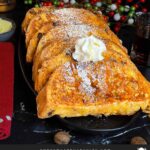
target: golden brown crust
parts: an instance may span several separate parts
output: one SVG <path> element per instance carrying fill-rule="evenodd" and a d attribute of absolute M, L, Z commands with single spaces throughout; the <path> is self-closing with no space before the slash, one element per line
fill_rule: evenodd
<path fill-rule="evenodd" d="M 64 51 L 66 51 L 67 55 L 69 55 L 70 50 L 74 49 L 74 44 L 77 39 L 78 38 L 71 38 L 68 40 L 58 39 L 56 43 L 56 40 L 45 47 L 42 51 L 37 54 L 36 57 L 34 57 L 33 65 L 32 74 L 33 81 L 35 81 L 36 77 L 38 74 L 38 69 L 40 69 L 42 65 L 43 62 L 52 58 L 55 56 L 56 56 Z"/>
<path fill-rule="evenodd" d="M 46 31 L 47 32 L 53 28 L 53 25 L 50 23 L 48 23 L 44 25 L 41 29 L 37 31 L 31 39 L 28 46 L 26 56 L 26 61 L 28 62 L 32 62 L 33 57 L 36 50 L 37 46 L 39 42 L 42 37 L 42 35 L 43 37 L 45 33 L 46 35 Z"/>
<path fill-rule="evenodd" d="M 48 12 L 52 10 L 53 9 L 55 8 L 51 6 L 47 7 L 45 7 L 35 8 L 35 7 L 30 9 L 26 14 L 26 15 L 22 23 L 22 31 L 25 32 L 27 31 L 28 26 L 30 22 L 36 15 L 41 13 L 44 12 Z"/>
<path fill-rule="evenodd" d="M 26 15 L 22 23 L 22 31 L 26 32 L 27 28 L 28 25 L 27 25 L 30 21 L 37 13 L 39 9 L 40 8 L 31 8 L 26 14 Z"/>
<path fill-rule="evenodd" d="M 98 20 L 96 15 L 84 9 L 66 8 L 67 9 L 62 9 L 51 11 L 52 17 L 50 17 L 50 13 L 37 13 L 37 14 L 27 18 L 33 18 L 28 27 L 27 39 L 30 42 L 28 50 L 29 57 L 29 61 L 31 61 L 34 55 L 33 66 L 33 78 L 35 82 L 35 88 L 38 92 L 37 101 L 38 118 L 47 118 L 56 115 L 63 117 L 75 117 L 91 115 L 95 116 L 104 115 L 108 116 L 111 115 L 131 115 L 141 109 L 145 112 L 150 111 L 150 83 L 144 78 L 131 61 L 125 49 L 118 38 L 109 28 L 106 24 L 101 15 L 100 15 Z M 94 62 L 77 62 L 72 58 L 72 54 L 74 51 L 76 40 L 80 38 L 89 36 L 92 35 L 101 39 L 105 44 L 107 49 L 103 54 L 105 60 Z M 68 23 L 69 12 L 75 19 L 71 18 L 71 24 Z M 64 18 L 58 23 L 58 26 L 54 24 L 54 20 L 61 20 L 60 18 Z M 51 24 L 48 28 L 46 22 Z M 33 19 L 40 18 L 37 22 Z M 45 34 L 40 36 L 39 33 Z M 24 26 L 28 26 L 26 22 Z M 39 40 L 37 37 L 39 34 Z"/>
<path fill-rule="evenodd" d="M 150 97 L 150 93 L 149 84 L 133 64 L 130 60 L 126 53 L 123 52 L 117 45 L 109 40 L 105 42 L 107 46 L 107 52 L 103 55 L 105 56 L 105 60 L 101 62 L 91 63 L 83 63 L 71 61 L 67 62 L 56 69 L 49 78 L 49 80 L 46 85 L 39 93 L 37 98 L 38 112 L 38 116 L 41 118 L 45 118 L 50 117 L 54 115 L 59 115 L 62 117 L 74 117 L 91 115 L 95 116 L 104 114 L 105 115 L 131 115 L 140 109 L 145 110 L 149 103 Z M 43 94 L 45 95 L 43 100 Z"/>
<path fill-rule="evenodd" d="M 29 24 L 26 35 L 26 41 L 27 47 L 30 40 L 36 32 L 39 29 L 46 23 L 48 22 L 52 24 L 54 23 L 62 25 L 72 24 L 85 24 L 98 26 L 103 28 L 106 27 L 106 22 L 103 20 L 101 20 L 95 15 L 89 11 L 87 10 L 81 9 L 67 8 L 69 9 L 63 8 L 65 9 L 57 9 L 53 11 L 45 12 L 40 13 L 35 16 L 31 21 Z"/>
<path fill-rule="evenodd" d="M 66 52 L 64 52 L 62 53 L 57 56 L 55 56 L 48 60 L 44 61 L 44 63 L 42 65 L 41 69 L 38 70 L 38 75 L 35 81 L 35 89 L 36 91 L 40 91 L 45 84 L 48 79 L 48 78 L 55 69 L 63 64 L 64 64 L 69 61 L 71 61 L 71 57 L 66 55 Z"/>
<path fill-rule="evenodd" d="M 37 31 L 44 25 L 48 23 L 52 26 L 53 25 L 53 21 L 57 20 L 55 19 L 58 17 L 54 15 L 49 12 L 43 12 L 41 13 L 36 15 L 30 22 L 27 29 L 26 34 L 26 47 L 28 47 L 30 41 Z"/>
<path fill-rule="evenodd" d="M 49 12 L 44 12 L 37 15 L 32 19 L 28 27 L 26 34 L 26 46 L 28 47 L 27 54 L 26 59 L 27 57 L 27 62 L 32 62 L 32 59 L 37 46 L 38 42 L 37 38 L 36 38 L 39 33 L 43 33 L 44 34 L 49 31 L 52 28 L 56 26 L 68 25 L 72 25 L 85 24 L 90 25 L 97 26 L 104 29 L 107 28 L 108 28 L 105 21 L 99 17 L 87 10 L 81 9 L 68 8 L 70 9 L 63 8 L 65 9 L 60 9 Z M 50 26 L 47 25 L 49 24 Z M 51 28 L 50 27 L 51 25 Z"/>
<path fill-rule="evenodd" d="M 71 25 L 73 26 L 58 27 L 54 29 L 53 29 L 48 33 L 44 36 L 43 37 L 40 41 L 35 55 L 35 59 L 37 56 L 39 52 L 40 54 L 44 47 L 47 47 L 47 43 L 49 43 L 49 41 L 53 41 L 50 43 L 57 43 L 57 40 L 54 39 L 54 37 L 58 39 L 61 39 L 66 40 L 66 44 L 67 43 L 69 39 L 77 37 L 76 38 L 76 39 L 80 38 L 80 37 L 89 35 L 90 34 L 94 35 L 101 38 L 102 39 L 110 39 L 110 37 L 108 33 L 103 30 L 97 29 L 99 28 L 89 26 L 81 25 Z M 40 91 L 43 86 L 46 82 L 48 77 L 49 77 L 49 66 L 52 65 L 50 57 L 48 61 L 47 59 L 45 63 L 44 61 L 42 65 L 41 64 L 41 69 L 38 70 L 38 74 L 37 71 L 33 73 L 33 78 L 35 82 L 35 87 L 36 91 Z M 126 55 L 126 54 L 120 47 L 119 51 L 120 51 Z M 118 49 L 118 47 L 114 44 L 111 46 L 117 47 L 116 52 Z M 112 40 L 114 40 L 117 44 L 117 40 L 112 38 Z M 54 36 L 55 33 L 58 36 Z M 70 35 L 70 32 L 71 30 L 72 32 Z M 75 46 L 75 42 L 74 40 L 74 44 Z M 80 32 L 77 31 L 80 30 Z M 90 33 L 88 32 L 91 31 Z M 74 30 L 73 32 L 72 30 Z M 47 39 L 49 40 L 46 40 Z"/>
<path fill-rule="evenodd" d="M 101 38 L 109 39 L 114 42 L 118 44 L 119 45 L 121 45 L 120 40 L 115 36 L 113 36 L 109 30 L 110 29 L 105 30 L 95 26 L 91 26 L 84 24 L 86 25 L 73 25 L 59 26 L 52 29 L 45 35 L 43 36 L 39 42 L 37 49 L 35 53 L 35 55 L 39 53 L 38 52 L 42 51 L 43 48 L 47 46 L 47 44 L 49 44 L 53 39 L 53 41 L 57 39 L 62 39 L 66 40 L 73 37 L 79 37 L 79 38 L 83 37 L 87 35 L 92 35 L 92 34 L 98 37 L 103 37 Z"/>
<path fill-rule="evenodd" d="M 69 62 L 64 65 L 59 67 L 55 71 L 51 76 L 47 84 L 39 93 L 37 98 L 38 112 L 38 116 L 41 118 L 45 118 L 50 117 L 54 115 L 59 115 L 62 117 L 72 117 L 92 115 L 95 116 L 104 114 L 105 115 L 131 115 L 140 109 L 146 109 L 149 102 L 150 97 L 150 93 L 147 88 L 149 87 L 146 81 L 141 80 L 141 76 L 139 75 L 137 70 L 132 63 L 128 62 L 129 64 L 123 66 L 123 64 L 117 60 L 117 62 L 113 62 L 109 59 L 103 63 L 87 64 L 79 64 L 69 63 Z M 91 85 L 86 80 L 90 79 Z M 132 68 L 128 69 L 128 65 Z M 84 75 L 88 72 L 86 76 Z M 121 73 L 124 72 L 124 74 Z"/>

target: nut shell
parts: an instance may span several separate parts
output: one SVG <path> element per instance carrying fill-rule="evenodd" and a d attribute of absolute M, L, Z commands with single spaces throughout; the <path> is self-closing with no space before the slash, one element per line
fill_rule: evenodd
<path fill-rule="evenodd" d="M 143 137 L 137 136 L 135 138 L 134 136 L 131 140 L 131 144 L 132 144 L 139 145 L 137 144 L 142 145 L 146 145 L 147 143 L 147 142 Z"/>
<path fill-rule="evenodd" d="M 57 132 L 54 137 L 54 142 L 57 144 L 69 144 L 70 140 L 71 140 L 71 136 L 68 132 L 62 131 L 58 132 Z"/>

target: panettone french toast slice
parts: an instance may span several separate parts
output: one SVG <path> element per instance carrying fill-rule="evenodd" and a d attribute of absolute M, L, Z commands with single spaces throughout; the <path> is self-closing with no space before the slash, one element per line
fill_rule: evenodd
<path fill-rule="evenodd" d="M 63 52 L 62 53 L 47 60 L 43 62 L 42 66 L 38 71 L 37 78 L 35 80 L 35 89 L 38 93 L 41 90 L 46 83 L 49 77 L 54 70 L 60 66 L 64 64 L 72 59 L 69 55 L 67 55 L 65 51 Z"/>
<path fill-rule="evenodd" d="M 104 116 L 115 115 L 131 115 L 141 109 L 145 112 L 150 112 L 150 84 L 142 75 L 131 61 L 126 50 L 122 45 L 119 39 L 109 28 L 102 15 L 96 15 L 87 10 L 74 8 L 55 9 L 52 7 L 44 7 L 40 8 L 33 8 L 27 13 L 22 25 L 22 29 L 26 32 L 26 44 L 28 48 L 27 55 L 27 61 L 30 62 L 33 60 L 33 79 L 35 82 L 35 89 L 38 93 L 37 102 L 38 118 L 48 118 L 58 114 L 61 117 L 73 117 L 86 116 L 90 115 L 95 116 L 106 115 Z"/>
<path fill-rule="evenodd" d="M 41 13 L 32 19 L 28 27 L 26 34 L 26 45 L 28 46 L 30 40 L 37 31 L 48 22 L 55 25 L 72 24 L 85 24 L 98 26 L 104 29 L 105 29 L 107 25 L 105 21 L 96 15 L 89 11 L 84 9 L 70 8 L 64 8 L 62 9 L 57 9 L 49 13 L 45 12 Z"/>
<path fill-rule="evenodd" d="M 37 97 L 37 102 L 38 118 L 47 118 L 56 115 L 63 117 L 75 117 L 92 115 L 93 116 L 106 115 L 104 116 L 115 115 L 131 115 L 141 109 L 144 111 L 146 110 L 150 102 L 150 85 L 146 79 L 144 78 L 131 61 L 129 57 L 120 50 L 112 49 L 117 46 L 110 47 L 115 43 L 107 41 L 104 41 L 108 49 L 103 53 L 104 59 L 105 60 L 93 62 L 81 62 L 72 60 L 65 63 L 58 67 L 51 75 L 47 83 L 44 87 L 39 93 Z"/>
<path fill-rule="evenodd" d="M 69 55 L 71 50 L 74 49 L 75 41 L 76 43 L 77 38 L 71 38 L 67 40 L 59 39 L 58 38 L 56 43 L 56 41 L 51 43 L 48 45 L 34 57 L 33 65 L 32 70 L 33 81 L 35 79 L 38 73 L 38 68 L 39 70 L 43 62 L 52 58 L 53 57 L 58 55 L 64 51 L 68 54 L 66 55 Z"/>
<path fill-rule="evenodd" d="M 101 37 L 107 39 L 109 39 L 122 47 L 122 51 L 125 51 L 126 53 L 126 50 L 122 45 L 118 37 L 114 34 L 113 33 L 110 29 L 103 29 L 95 26 L 91 26 L 84 24 L 86 25 L 74 25 L 58 26 L 50 30 L 49 32 L 44 35 L 43 35 L 38 44 L 37 48 L 35 52 L 35 56 L 36 55 L 51 42 L 58 39 L 64 39 L 66 40 L 73 37 L 85 37 L 83 36 L 94 34 L 96 36 Z"/>
<path fill-rule="evenodd" d="M 68 16 L 64 13 L 68 12 L 70 12 L 70 9 L 66 9 L 68 10 L 66 11 L 59 10 L 55 11 L 57 16 L 60 16 L 57 18 L 58 17 L 50 19 L 49 19 L 48 23 L 45 23 L 34 35 L 33 32 L 34 28 L 32 28 L 29 30 L 31 31 L 26 34 L 26 39 L 27 51 L 26 58 L 27 62 L 32 62 L 33 57 L 37 47 L 38 43 L 42 36 L 52 29 L 53 27 L 65 25 L 71 25 L 76 24 L 74 25 L 81 24 L 82 24 L 82 22 L 86 24 L 87 22 L 87 25 L 89 21 L 87 20 L 82 19 L 79 17 L 75 20 L 76 15 L 72 13 L 72 15 L 75 15 L 73 16 L 72 16 L 68 13 L 66 13 L 70 16 Z M 101 20 L 101 26 L 105 26 L 106 27 L 103 29 L 109 28 L 107 27 L 105 21 L 103 24 Z M 45 18 L 50 18 L 51 17 L 51 13 L 49 17 L 48 16 L 47 14 L 40 14 L 40 16 L 44 15 L 47 17 Z M 93 25 L 99 25 L 97 23 L 95 24 L 93 21 Z M 33 24 L 37 23 L 34 21 L 33 21 Z M 60 14 L 65 14 L 63 15 L 58 15 Z M 37 25 L 32 25 L 32 26 L 36 26 Z M 88 16 L 88 12 L 86 15 Z M 83 17 L 86 19 L 88 18 Z M 35 17 L 34 20 L 36 19 Z M 90 12 L 89 14 L 91 14 Z M 33 38 L 32 36 L 33 34 Z"/>
<path fill-rule="evenodd" d="M 63 26 L 53 29 L 42 38 L 39 43 L 38 48 L 35 55 L 35 60 L 37 56 L 37 54 L 42 52 L 42 50 L 48 46 L 47 43 L 48 41 L 52 41 L 48 44 L 56 42 L 57 44 L 57 39 L 62 39 L 67 42 L 69 39 L 73 38 L 80 39 L 78 38 L 89 36 L 90 34 L 94 35 L 103 39 L 107 39 L 111 38 L 110 35 L 111 34 L 108 34 L 103 30 L 98 29 L 95 27 L 83 25 L 74 25 L 70 26 Z M 35 82 L 35 89 L 36 91 L 40 91 L 43 86 L 46 82 L 51 72 L 52 63 L 50 57 L 49 59 L 44 61 L 40 66 L 40 67 L 42 67 L 37 70 L 34 69 L 32 70 L 36 72 L 33 72 L 33 79 Z M 122 49 L 120 48 L 122 52 L 122 53 L 126 54 L 126 52 Z M 119 42 L 118 38 L 114 40 L 117 43 L 118 40 Z M 75 44 L 76 40 L 75 42 L 74 40 L 74 46 Z M 72 31 L 71 33 L 70 35 L 70 31 Z M 80 32 L 77 31 L 81 30 L 80 31 Z M 55 37 L 54 35 L 55 33 Z M 113 41 L 113 38 L 112 39 Z M 45 40 L 46 39 L 48 40 Z"/>
<path fill-rule="evenodd" d="M 30 22 L 36 15 L 41 13 L 44 12 L 49 12 L 53 10 L 55 8 L 52 6 L 45 6 L 47 7 L 44 6 L 42 7 L 34 7 L 29 10 L 28 11 L 26 14 L 26 15 L 22 23 L 22 31 L 25 32 L 27 31 L 28 26 Z"/>
<path fill-rule="evenodd" d="M 45 25 L 41 27 L 42 28 L 38 30 L 34 35 L 29 42 L 29 44 L 27 48 L 26 59 L 27 62 L 32 62 L 34 54 L 36 50 L 38 43 L 44 34 L 45 34 L 53 28 L 53 24 L 49 23 L 46 23 Z"/>
<path fill-rule="evenodd" d="M 50 23 L 50 26 L 52 26 L 55 21 L 59 19 L 57 19 L 58 17 L 49 12 L 43 12 L 38 14 L 30 21 L 30 22 L 28 26 L 27 30 L 25 34 L 26 34 L 26 38 L 25 43 L 26 41 L 26 47 L 28 48 L 29 43 L 32 38 L 36 33 L 37 31 L 41 29 L 41 27 L 48 23 Z"/>

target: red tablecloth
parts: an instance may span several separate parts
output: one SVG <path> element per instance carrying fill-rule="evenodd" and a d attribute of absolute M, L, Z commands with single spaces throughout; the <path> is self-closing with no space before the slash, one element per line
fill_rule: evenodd
<path fill-rule="evenodd" d="M 11 123 L 13 110 L 13 94 L 14 74 L 14 48 L 12 44 L 8 42 L 0 42 L 0 140 L 5 139 L 10 136 L 11 127 Z"/>

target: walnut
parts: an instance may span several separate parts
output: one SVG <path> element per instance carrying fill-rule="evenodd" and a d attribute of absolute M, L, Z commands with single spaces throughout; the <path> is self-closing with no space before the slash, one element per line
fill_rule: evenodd
<path fill-rule="evenodd" d="M 68 132 L 62 131 L 58 132 L 54 135 L 54 142 L 57 144 L 69 144 L 70 140 L 71 140 L 71 136 Z"/>
<path fill-rule="evenodd" d="M 131 144 L 139 145 L 143 145 L 147 144 L 147 142 L 143 137 L 137 136 L 135 138 L 134 136 L 131 140 Z"/>

